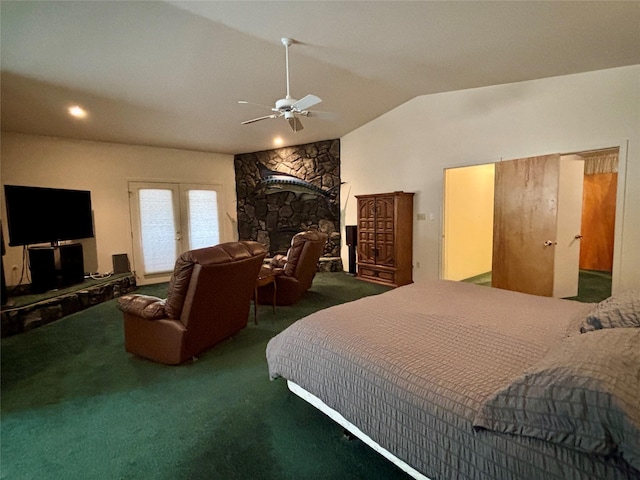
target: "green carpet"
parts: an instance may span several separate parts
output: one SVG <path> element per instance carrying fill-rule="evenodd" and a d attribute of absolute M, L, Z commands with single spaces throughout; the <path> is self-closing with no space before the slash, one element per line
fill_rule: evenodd
<path fill-rule="evenodd" d="M 575 297 L 570 297 L 569 299 L 574 300 L 597 303 L 611 296 L 612 276 L 610 272 L 605 272 L 589 270 L 580 270 L 579 275 L 578 295 Z"/>
<path fill-rule="evenodd" d="M 310 292 L 294 307 L 278 307 L 275 315 L 269 306 L 259 306 L 259 325 L 254 325 L 251 311 L 248 328 L 200 356 L 198 360 L 176 367 L 165 366 L 131 356 L 123 350 L 122 316 L 112 300 L 31 331 L 2 339 L 2 365 L 0 478 L 16 480 L 29 479 L 152 479 L 156 480 L 207 479 L 404 479 L 409 477 L 358 440 L 345 440 L 341 427 L 289 391 L 284 380 L 269 381 L 265 353 L 266 344 L 271 337 L 301 317 L 325 307 L 382 292 L 389 288 L 360 281 L 346 273 L 319 273 Z M 167 284 L 140 287 L 138 292 L 165 297 Z"/>
<path fill-rule="evenodd" d="M 612 277 L 610 272 L 604 272 L 589 270 L 579 270 L 578 295 L 574 297 L 569 297 L 568 299 L 589 303 L 590 302 L 597 303 L 611 296 L 611 287 Z M 461 281 L 486 286 L 491 286 L 491 272 L 487 272 Z"/>

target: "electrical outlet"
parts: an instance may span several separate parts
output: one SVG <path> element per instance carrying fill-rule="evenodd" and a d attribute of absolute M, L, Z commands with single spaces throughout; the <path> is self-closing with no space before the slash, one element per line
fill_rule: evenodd
<path fill-rule="evenodd" d="M 417 220 L 421 221 L 422 220 L 426 220 L 426 214 L 422 213 L 418 213 L 417 216 Z"/>

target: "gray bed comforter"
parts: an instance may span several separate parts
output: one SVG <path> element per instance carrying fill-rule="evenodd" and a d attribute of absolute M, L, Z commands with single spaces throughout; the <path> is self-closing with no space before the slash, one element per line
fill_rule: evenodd
<path fill-rule="evenodd" d="M 478 424 L 477 418 L 487 400 L 559 347 L 593 308 L 592 304 L 534 296 L 464 283 L 438 280 L 411 284 L 384 293 L 320 311 L 298 321 L 269 342 L 266 351 L 270 377 L 288 379 L 318 397 L 390 452 L 433 480 L 455 479 L 617 479 L 640 478 L 640 473 L 612 449 L 596 454 L 534 437 L 493 431 Z"/>

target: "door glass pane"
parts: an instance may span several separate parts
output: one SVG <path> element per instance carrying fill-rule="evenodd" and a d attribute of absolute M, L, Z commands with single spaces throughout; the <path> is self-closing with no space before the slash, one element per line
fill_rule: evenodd
<path fill-rule="evenodd" d="M 189 239 L 189 248 L 194 249 L 207 247 L 219 244 L 220 239 L 217 198 L 217 192 L 213 190 L 189 190 L 187 195 L 188 199 L 188 217 Z"/>
<path fill-rule="evenodd" d="M 145 273 L 161 273 L 173 270 L 176 257 L 176 225 L 174 214 L 172 191 L 168 189 L 140 189 L 139 193 L 142 252 Z"/>

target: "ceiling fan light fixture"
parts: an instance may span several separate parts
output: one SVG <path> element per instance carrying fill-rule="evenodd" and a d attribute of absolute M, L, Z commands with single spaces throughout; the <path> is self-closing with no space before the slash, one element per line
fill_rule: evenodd
<path fill-rule="evenodd" d="M 304 128 L 302 124 L 299 119 L 292 114 L 289 118 L 285 117 L 288 121 L 289 125 L 293 132 L 297 132 L 301 130 Z"/>

